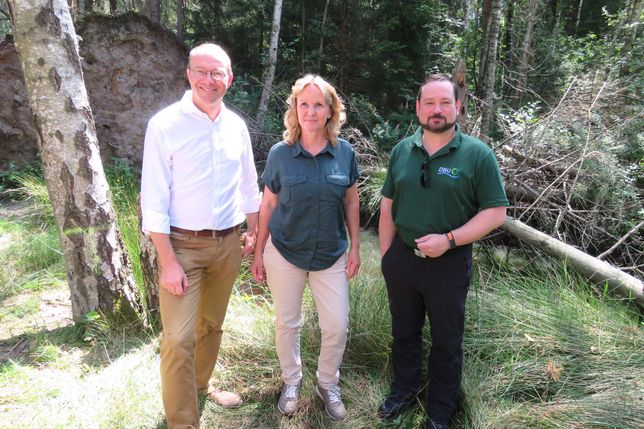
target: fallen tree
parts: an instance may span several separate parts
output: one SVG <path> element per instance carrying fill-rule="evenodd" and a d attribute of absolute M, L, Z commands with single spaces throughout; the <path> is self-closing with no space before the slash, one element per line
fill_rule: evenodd
<path fill-rule="evenodd" d="M 644 307 L 644 293 L 642 281 L 626 273 L 603 261 L 581 251 L 508 216 L 501 228 L 522 240 L 556 257 L 569 262 L 571 266 L 584 275 L 592 282 L 607 288 L 609 292 L 615 292 L 629 299 L 633 299 L 639 305 Z"/>

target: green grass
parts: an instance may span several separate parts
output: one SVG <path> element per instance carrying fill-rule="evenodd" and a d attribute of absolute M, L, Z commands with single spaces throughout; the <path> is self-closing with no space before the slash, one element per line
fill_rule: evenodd
<path fill-rule="evenodd" d="M 0 299 L 4 299 L 25 290 L 32 290 L 37 291 L 63 280 L 66 275 L 62 254 L 57 233 L 54 229 L 28 221 L 24 223 L 11 222 L 0 219 L 0 234 L 3 238 L 0 247 L 4 259 L 0 267 Z"/>
<path fill-rule="evenodd" d="M 644 327 L 638 309 L 594 290 L 584 279 L 562 263 L 530 251 L 523 253 L 513 249 L 509 258 L 480 246 L 476 255 L 475 273 L 467 305 L 464 372 L 460 404 L 451 427 L 479 429 L 516 428 L 644 428 L 644 352 Z M 254 285 L 244 265 L 230 303 L 216 376 L 220 386 L 241 392 L 246 402 L 238 410 L 225 410 L 208 401 L 202 401 L 202 428 L 423 428 L 425 415 L 421 401 L 390 423 L 380 423 L 374 412 L 388 391 L 391 376 L 390 345 L 390 319 L 384 282 L 380 273 L 377 239 L 372 233 L 362 233 L 362 272 L 350 285 L 351 316 L 347 349 L 341 370 L 341 387 L 349 415 L 345 422 L 330 422 L 314 392 L 315 374 L 320 338 L 313 301 L 308 291 L 304 302 L 305 319 L 301 342 L 304 377 L 300 412 L 290 418 L 283 418 L 274 406 L 281 386 L 279 366 L 274 347 L 274 316 L 270 297 L 265 288 Z M 0 365 L 0 428 L 165 428 L 160 395 L 158 333 L 113 325 L 97 316 L 80 325 L 30 332 L 0 341 L 0 352 L 23 340 L 29 344 L 24 353 Z M 4 289 L 0 318 L 6 324 L 21 316 L 38 318 L 37 297 L 30 288 L 50 289 L 45 276 L 32 283 L 26 279 L 34 273 L 57 273 L 51 280 L 60 287 L 62 266 L 48 228 L 35 228 L 32 220 L 0 221 L 0 236 L 13 238 L 3 242 L 5 254 L 10 255 L 0 271 L 5 278 L 18 279 L 12 289 Z M 138 221 L 135 214 L 137 186 L 133 177 L 121 173 L 110 175 L 121 231 L 132 258 L 138 261 Z"/>

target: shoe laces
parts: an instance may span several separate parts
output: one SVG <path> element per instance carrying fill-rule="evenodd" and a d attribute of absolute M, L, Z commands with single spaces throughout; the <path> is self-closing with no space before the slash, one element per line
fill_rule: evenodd
<path fill-rule="evenodd" d="M 336 385 L 331 385 L 327 390 L 327 394 L 329 398 L 329 402 L 332 403 L 337 403 L 341 402 L 341 395 L 339 387 Z"/>
<path fill-rule="evenodd" d="M 286 399 L 292 399 L 296 398 L 298 394 L 299 386 L 297 385 L 285 385 L 285 389 L 283 397 Z"/>

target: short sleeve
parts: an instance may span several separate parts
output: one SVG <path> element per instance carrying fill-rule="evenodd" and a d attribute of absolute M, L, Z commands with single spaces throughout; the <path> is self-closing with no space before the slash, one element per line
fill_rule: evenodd
<path fill-rule="evenodd" d="M 278 155 L 276 150 L 279 144 L 272 146 L 269 152 L 265 166 L 262 176 L 262 180 L 272 193 L 276 194 L 280 193 L 281 185 L 279 173 L 279 164 Z"/>

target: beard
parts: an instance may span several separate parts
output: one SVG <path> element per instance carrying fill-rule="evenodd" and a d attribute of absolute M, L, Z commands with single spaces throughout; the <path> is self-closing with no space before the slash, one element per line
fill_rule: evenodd
<path fill-rule="evenodd" d="M 448 122 L 446 118 L 439 114 L 440 115 L 435 115 L 428 117 L 426 122 L 421 124 L 424 129 L 425 130 L 432 133 L 441 134 L 446 132 L 452 129 L 456 123 L 456 119 L 452 122 Z M 432 119 L 442 119 L 446 122 L 436 125 L 431 123 Z"/>

